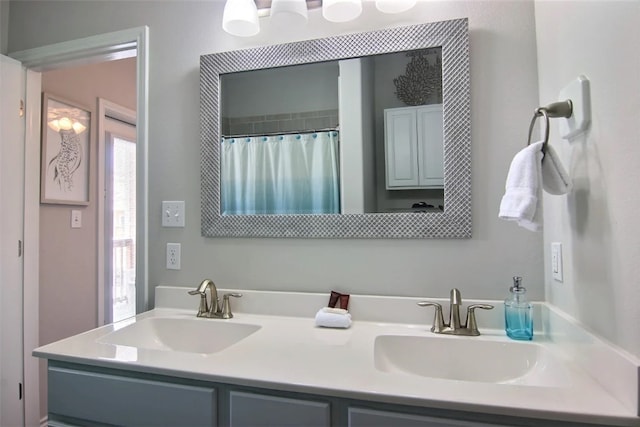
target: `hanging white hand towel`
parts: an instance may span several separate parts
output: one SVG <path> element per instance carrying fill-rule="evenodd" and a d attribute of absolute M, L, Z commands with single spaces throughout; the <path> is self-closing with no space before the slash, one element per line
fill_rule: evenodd
<path fill-rule="evenodd" d="M 566 194 L 571 188 L 571 180 L 564 168 L 553 148 L 547 143 L 546 154 L 541 153 L 544 143 L 540 141 L 528 146 L 515 155 L 510 166 L 505 187 L 506 191 L 501 201 L 499 215 L 501 219 L 516 221 L 520 226 L 531 231 L 539 231 L 542 227 L 541 221 L 542 215 L 542 189 L 553 195 Z"/>
<path fill-rule="evenodd" d="M 541 163 L 543 155 L 542 150 L 543 142 L 541 141 L 528 146 L 516 154 L 510 165 L 505 187 L 505 193 L 501 201 L 499 213 L 499 218 L 514 221 L 520 226 L 531 231 L 538 231 L 542 228 L 541 221 L 541 198 L 542 180 Z"/>
<path fill-rule="evenodd" d="M 572 184 L 570 176 L 566 171 L 552 146 L 547 143 L 546 151 L 542 161 L 541 169 L 542 177 L 542 185 L 544 190 L 548 193 L 554 195 L 560 195 L 568 193 L 572 189 Z"/>

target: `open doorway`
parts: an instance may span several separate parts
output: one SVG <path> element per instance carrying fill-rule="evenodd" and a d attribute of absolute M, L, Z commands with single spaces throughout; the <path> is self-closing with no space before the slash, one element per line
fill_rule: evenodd
<path fill-rule="evenodd" d="M 147 26 L 73 40 L 11 53 L 10 56 L 18 60 L 28 69 L 28 73 L 41 72 L 137 56 L 135 71 L 136 88 L 132 91 L 136 97 L 135 108 L 137 114 L 136 141 L 137 207 L 136 231 L 137 235 L 136 254 L 136 311 L 141 312 L 147 309 L 147 198 L 148 85 L 148 47 L 149 31 Z M 27 425 L 46 424 L 47 403 L 45 366 L 42 362 L 39 376 L 37 367 L 40 361 L 30 355 L 35 346 L 45 344 L 46 340 L 38 326 L 43 324 L 40 314 L 25 311 L 23 334 L 24 338 L 25 382 L 24 394 Z M 24 303 L 28 307 L 43 306 L 37 280 L 24 282 Z M 38 73 L 38 88 L 34 91 L 35 85 L 27 85 L 27 117 L 40 103 L 40 78 Z M 34 187 L 37 198 L 39 181 L 27 177 L 39 177 L 39 161 L 31 162 L 25 174 L 29 185 L 25 185 L 30 192 Z M 30 211 L 25 213 L 26 219 L 34 215 L 37 220 L 26 222 L 24 235 L 31 235 L 38 229 L 37 212 L 39 208 L 37 201 L 29 205 Z M 40 132 L 29 132 L 26 139 L 27 146 L 40 147 Z M 64 318 L 73 320 L 78 313 L 75 307 L 64 314 Z M 35 244 L 30 246 L 35 255 L 28 258 L 37 260 L 39 243 L 35 237 Z M 103 324 L 102 310 L 99 306 L 97 324 Z M 95 288 L 95 276 L 85 286 Z M 85 267 L 72 257 L 68 257 L 79 268 Z M 67 212 L 63 212 L 65 227 L 69 225 Z M 57 295 L 55 305 L 64 300 L 63 296 Z M 83 304 L 97 306 L 91 301 L 83 301 Z M 66 288 L 66 282 L 63 287 L 49 289 L 54 291 Z M 40 423 L 36 422 L 39 413 L 42 418 Z M 39 159 L 39 149 L 33 157 Z M 40 282 L 40 291 L 46 285 Z M 30 214 L 35 209 L 36 215 Z"/>
<path fill-rule="evenodd" d="M 112 153 L 105 136 L 104 123 L 111 123 L 109 132 L 135 141 L 136 128 L 129 129 L 136 121 L 136 57 L 111 61 L 106 61 L 42 72 L 42 92 L 56 95 L 85 106 L 91 113 L 92 126 L 89 153 L 89 169 L 90 181 L 89 202 L 87 206 L 73 206 L 54 204 L 43 204 L 40 208 L 40 331 L 41 345 L 92 329 L 111 320 L 112 307 L 104 304 L 106 290 L 112 295 L 111 284 L 106 281 L 106 274 L 112 275 L 111 267 L 127 267 L 126 276 L 121 280 L 131 282 L 135 293 L 135 271 L 131 272 L 129 266 L 135 269 L 135 263 L 128 262 L 125 266 L 114 262 L 111 248 L 103 250 L 103 245 L 120 244 L 114 241 L 113 230 L 105 228 L 107 224 L 115 224 L 112 218 L 113 185 L 100 185 L 107 181 L 103 176 L 113 177 L 113 156 L 108 157 L 112 164 L 107 164 L 104 152 Z M 123 106 L 124 111 L 129 113 L 102 120 L 99 100 L 108 96 L 113 105 Z M 79 212 L 82 219 L 75 229 L 69 221 L 73 211 Z M 119 248 L 120 252 L 135 250 L 132 239 L 127 247 Z M 135 175 L 129 184 L 135 189 Z M 135 215 L 135 199 L 131 203 Z M 128 260 L 135 261 L 135 256 L 131 255 Z"/>

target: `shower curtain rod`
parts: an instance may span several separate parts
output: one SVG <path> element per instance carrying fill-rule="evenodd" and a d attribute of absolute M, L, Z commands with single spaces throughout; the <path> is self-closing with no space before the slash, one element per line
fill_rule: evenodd
<path fill-rule="evenodd" d="M 339 131 L 339 126 L 335 126 L 337 127 L 333 127 L 318 129 L 307 130 L 287 131 L 276 132 L 258 133 L 251 134 L 229 135 L 222 135 L 222 138 L 245 138 L 249 137 L 272 136 L 285 135 L 298 134 L 315 133 L 329 131 Z"/>

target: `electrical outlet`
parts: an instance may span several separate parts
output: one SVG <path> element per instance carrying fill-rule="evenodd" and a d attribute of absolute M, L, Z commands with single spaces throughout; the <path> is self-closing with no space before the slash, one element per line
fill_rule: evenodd
<path fill-rule="evenodd" d="M 181 243 L 167 243 L 166 254 L 166 268 L 174 270 L 180 270 L 181 266 Z"/>
<path fill-rule="evenodd" d="M 185 201 L 162 201 L 162 227 L 185 227 Z"/>
<path fill-rule="evenodd" d="M 551 265 L 552 273 L 553 277 L 556 281 L 563 282 L 562 254 L 562 244 L 559 242 L 551 242 Z"/>

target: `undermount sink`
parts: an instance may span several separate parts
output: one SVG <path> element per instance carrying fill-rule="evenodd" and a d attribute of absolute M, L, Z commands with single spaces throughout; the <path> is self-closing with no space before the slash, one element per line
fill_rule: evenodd
<path fill-rule="evenodd" d="M 548 349 L 535 343 L 479 340 L 473 338 L 389 335 L 381 335 L 376 338 L 374 348 L 374 358 L 375 366 L 379 371 L 451 380 L 493 383 L 556 387 L 567 386 L 569 380 L 562 361 L 552 355 Z"/>
<path fill-rule="evenodd" d="M 127 346 L 147 349 L 209 354 L 218 352 L 240 341 L 259 330 L 260 326 L 251 324 L 233 323 L 222 320 L 201 319 L 163 318 L 159 317 L 139 320 L 133 323 L 106 335 L 97 341 L 101 343 Z"/>

